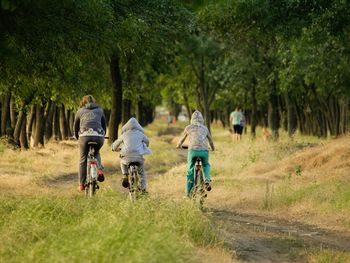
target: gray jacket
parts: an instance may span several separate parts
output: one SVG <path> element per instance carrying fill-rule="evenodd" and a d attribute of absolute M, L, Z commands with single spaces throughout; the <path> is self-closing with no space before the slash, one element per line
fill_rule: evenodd
<path fill-rule="evenodd" d="M 208 143 L 209 143 L 212 149 L 213 150 L 214 150 L 214 146 L 213 141 L 208 129 L 204 124 L 204 120 L 202 115 L 200 111 L 196 111 L 192 114 L 191 121 L 191 125 L 188 125 L 185 129 L 181 139 L 180 140 L 178 144 L 178 147 L 180 147 L 188 136 L 189 142 L 188 149 L 191 150 L 208 150 Z"/>
<path fill-rule="evenodd" d="M 78 110 L 75 117 L 74 126 L 74 134 L 77 140 L 79 136 L 104 136 L 106 132 L 106 121 L 104 113 L 102 109 L 95 103 L 89 103 L 84 106 Z"/>
<path fill-rule="evenodd" d="M 149 140 L 144 134 L 144 130 L 135 118 L 131 118 L 122 128 L 122 133 L 118 139 L 114 141 L 111 147 L 113 151 L 120 151 L 122 158 L 127 157 L 143 158 L 141 157 L 146 154 L 151 154 L 151 150 L 148 148 L 149 144 Z"/>

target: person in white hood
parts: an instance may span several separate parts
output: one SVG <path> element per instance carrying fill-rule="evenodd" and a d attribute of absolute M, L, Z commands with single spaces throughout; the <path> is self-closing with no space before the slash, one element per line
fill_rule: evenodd
<path fill-rule="evenodd" d="M 192 190 L 194 185 L 194 168 L 196 161 L 197 157 L 201 158 L 205 178 L 205 182 L 207 190 L 209 191 L 212 189 L 211 184 L 210 168 L 209 159 L 209 151 L 208 143 L 213 151 L 214 149 L 214 145 L 213 140 L 210 133 L 208 129 L 204 124 L 204 120 L 201 112 L 196 110 L 191 117 L 191 124 L 186 127 L 181 138 L 178 143 L 177 148 L 181 148 L 181 146 L 184 142 L 187 137 L 189 142 L 188 146 L 187 169 L 187 181 L 186 188 L 187 196 L 190 196 Z"/>
<path fill-rule="evenodd" d="M 147 184 L 146 179 L 146 175 L 144 169 L 144 159 L 142 155 L 151 154 L 151 150 L 148 148 L 149 144 L 149 139 L 144 135 L 144 130 L 135 118 L 132 117 L 122 128 L 122 133 L 120 137 L 115 141 L 113 143 L 111 147 L 113 151 L 120 151 L 121 163 L 121 170 L 123 175 L 123 179 L 122 183 L 123 187 L 127 188 L 129 187 L 128 176 L 128 164 L 132 162 L 139 162 L 139 172 L 141 179 L 141 187 L 143 192 L 146 192 L 146 188 Z"/>

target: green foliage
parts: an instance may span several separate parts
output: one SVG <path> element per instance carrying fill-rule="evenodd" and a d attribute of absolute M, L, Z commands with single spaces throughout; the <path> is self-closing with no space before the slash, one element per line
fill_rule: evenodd
<path fill-rule="evenodd" d="M 108 262 L 112 261 L 125 262 L 197 262 L 196 258 L 192 256 L 190 244 L 205 245 L 216 241 L 213 229 L 208 222 L 198 210 L 189 204 L 155 200 L 141 200 L 134 204 L 113 193 L 108 193 L 104 196 L 99 196 L 92 200 L 84 197 L 77 197 L 73 199 L 60 197 L 20 198 L 4 198 L 1 203 L 0 209 L 2 216 L 0 223 L 0 231 L 3 238 L 0 253 L 1 261 L 21 262 L 31 260 L 38 262 L 58 262 L 67 261 Z"/>

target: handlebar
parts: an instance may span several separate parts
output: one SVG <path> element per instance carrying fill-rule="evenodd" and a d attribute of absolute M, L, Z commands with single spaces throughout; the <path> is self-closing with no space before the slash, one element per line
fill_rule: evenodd
<path fill-rule="evenodd" d="M 76 137 L 73 136 L 71 137 L 66 138 L 69 140 L 77 140 Z M 109 137 L 108 136 L 104 136 L 104 139 L 109 139 Z"/>
<path fill-rule="evenodd" d="M 190 147 L 187 145 L 181 145 L 181 149 L 188 149 Z M 209 150 L 213 151 L 215 150 L 211 149 Z"/>

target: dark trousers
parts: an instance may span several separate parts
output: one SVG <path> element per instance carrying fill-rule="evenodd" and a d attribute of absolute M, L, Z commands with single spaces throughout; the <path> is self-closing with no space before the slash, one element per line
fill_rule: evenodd
<path fill-rule="evenodd" d="M 98 167 L 101 168 L 101 164 L 100 149 L 103 145 L 104 141 L 104 137 L 96 136 L 80 136 L 79 139 L 80 152 L 79 173 L 79 178 L 80 184 L 84 184 L 86 179 L 87 171 L 87 157 L 89 150 L 90 146 L 94 148 L 94 154 L 98 162 Z M 88 145 L 88 142 L 96 142 L 97 144 L 92 145 Z"/>

